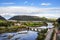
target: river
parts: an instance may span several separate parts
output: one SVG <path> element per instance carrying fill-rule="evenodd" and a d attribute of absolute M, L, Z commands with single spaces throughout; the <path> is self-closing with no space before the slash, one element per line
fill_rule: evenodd
<path fill-rule="evenodd" d="M 25 31 L 26 31 L 26 33 L 18 33 L 16 32 L 16 33 L 3 33 L 3 34 L 0 34 L 0 40 L 36 40 L 37 36 L 39 35 L 37 34 L 38 32 L 35 32 L 35 31 L 26 31 L 26 30 Z M 47 27 L 46 26 L 41 27 L 41 28 L 52 28 L 53 26 L 52 23 L 48 23 L 48 26 Z M 40 27 L 39 27 L 40 28 Z"/>

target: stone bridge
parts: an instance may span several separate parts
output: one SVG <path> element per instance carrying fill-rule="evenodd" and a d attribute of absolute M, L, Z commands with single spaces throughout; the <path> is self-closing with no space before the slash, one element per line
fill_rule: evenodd
<path fill-rule="evenodd" d="M 28 27 L 28 30 L 35 31 L 39 31 L 44 30 L 44 28 L 34 27 Z"/>

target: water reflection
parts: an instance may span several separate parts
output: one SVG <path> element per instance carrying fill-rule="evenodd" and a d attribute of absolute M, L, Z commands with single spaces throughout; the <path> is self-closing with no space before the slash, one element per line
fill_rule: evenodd
<path fill-rule="evenodd" d="M 26 34 L 22 34 L 14 33 L 7 33 L 3 34 L 0 36 L 0 40 L 35 40 L 36 39 L 38 35 L 37 36 L 37 32 L 32 31 L 28 31 Z M 13 37 L 10 39 L 8 39 L 8 35 L 12 35 Z"/>

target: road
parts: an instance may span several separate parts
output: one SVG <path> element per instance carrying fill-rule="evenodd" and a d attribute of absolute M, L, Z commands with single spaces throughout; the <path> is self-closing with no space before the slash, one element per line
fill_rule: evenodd
<path fill-rule="evenodd" d="M 53 32 L 53 29 L 49 29 L 46 36 L 45 40 L 50 40 L 52 32 Z"/>

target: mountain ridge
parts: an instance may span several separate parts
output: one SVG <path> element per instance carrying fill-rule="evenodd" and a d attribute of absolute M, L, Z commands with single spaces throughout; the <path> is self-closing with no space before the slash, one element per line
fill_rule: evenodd
<path fill-rule="evenodd" d="M 9 19 L 10 20 L 15 20 L 26 21 L 40 21 L 40 17 L 36 16 L 32 16 L 24 15 L 16 15 L 18 16 L 14 16 Z"/>
<path fill-rule="evenodd" d="M 5 18 L 0 15 L 0 20 L 7 20 Z"/>

